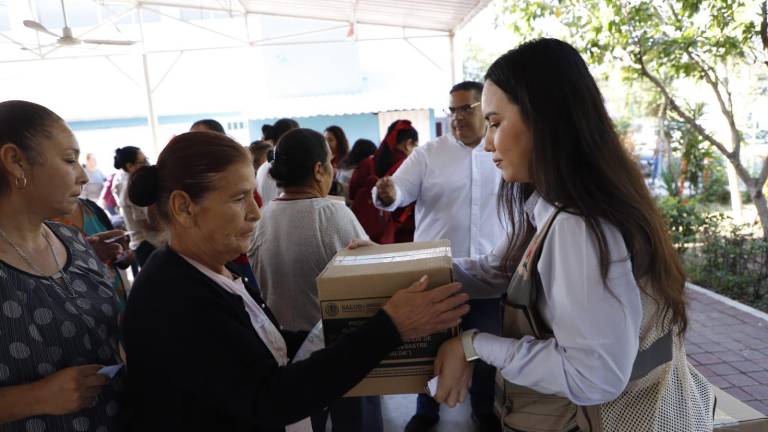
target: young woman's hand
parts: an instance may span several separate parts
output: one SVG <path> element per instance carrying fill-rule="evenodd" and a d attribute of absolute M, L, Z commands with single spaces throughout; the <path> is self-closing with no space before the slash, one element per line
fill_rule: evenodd
<path fill-rule="evenodd" d="M 404 340 L 427 336 L 456 326 L 461 322 L 460 318 L 469 311 L 469 305 L 465 304 L 469 299 L 469 295 L 459 292 L 462 284 L 452 283 L 427 290 L 428 276 L 424 276 L 409 287 L 398 291 L 382 307 L 392 320 Z"/>
<path fill-rule="evenodd" d="M 460 335 L 448 340 L 441 345 L 434 363 L 435 367 L 435 372 L 438 377 L 438 385 L 436 394 L 434 397 L 438 402 L 447 404 L 451 408 L 463 402 L 467 394 L 472 381 L 473 367 L 473 363 L 466 361 Z"/>

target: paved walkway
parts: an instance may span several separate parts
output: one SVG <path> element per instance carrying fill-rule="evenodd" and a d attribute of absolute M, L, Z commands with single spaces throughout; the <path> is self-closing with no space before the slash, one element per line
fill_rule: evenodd
<path fill-rule="evenodd" d="M 690 362 L 715 385 L 764 414 L 768 416 L 768 315 L 761 313 L 754 313 L 729 303 L 718 296 L 712 296 L 694 287 L 689 292 L 689 328 L 686 339 L 686 348 Z"/>

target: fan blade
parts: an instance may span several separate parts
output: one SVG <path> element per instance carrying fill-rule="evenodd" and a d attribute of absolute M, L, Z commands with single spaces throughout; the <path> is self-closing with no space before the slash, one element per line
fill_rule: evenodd
<path fill-rule="evenodd" d="M 138 43 L 135 41 L 108 40 L 86 39 L 82 39 L 81 41 L 82 43 L 91 44 L 110 45 L 125 46 L 129 46 Z"/>
<path fill-rule="evenodd" d="M 23 23 L 26 27 L 42 33 L 44 33 L 57 38 L 60 38 L 60 36 L 52 32 L 45 27 L 41 24 L 35 21 L 29 20 L 24 20 Z"/>

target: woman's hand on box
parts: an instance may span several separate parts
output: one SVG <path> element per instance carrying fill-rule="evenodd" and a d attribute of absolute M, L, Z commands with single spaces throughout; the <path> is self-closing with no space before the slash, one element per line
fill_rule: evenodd
<path fill-rule="evenodd" d="M 438 402 L 446 404 L 452 408 L 463 402 L 468 392 L 469 386 L 471 385 L 473 370 L 473 363 L 465 361 L 465 356 L 461 341 L 461 337 L 457 336 L 443 343 L 440 348 L 434 364 L 435 368 L 435 372 L 439 377 L 438 382 L 437 391 L 434 397 Z"/>
<path fill-rule="evenodd" d="M 420 280 L 405 289 L 397 291 L 383 307 L 384 311 L 388 314 L 397 328 L 403 340 L 427 336 L 457 326 L 461 321 L 461 317 L 469 311 L 469 305 L 465 304 L 470 298 L 466 293 L 459 293 L 462 284 L 456 283 L 450 283 L 427 291 L 428 277 L 424 275 Z"/>
<path fill-rule="evenodd" d="M 372 246 L 377 246 L 378 244 L 368 239 L 353 239 L 347 247 L 347 249 L 355 249 L 363 247 Z"/>

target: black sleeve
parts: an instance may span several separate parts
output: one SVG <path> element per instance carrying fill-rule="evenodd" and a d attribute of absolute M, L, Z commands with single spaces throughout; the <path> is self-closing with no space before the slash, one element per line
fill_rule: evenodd
<path fill-rule="evenodd" d="M 182 302 L 153 302 L 142 307 L 143 322 L 140 329 L 134 328 L 134 340 L 128 333 L 129 357 L 136 358 L 137 350 L 144 351 L 143 359 L 155 359 L 168 365 L 162 372 L 165 383 L 209 402 L 212 409 L 234 419 L 240 424 L 268 429 L 280 428 L 305 418 L 340 397 L 355 385 L 390 352 L 402 343 L 398 331 L 387 314 L 382 310 L 356 332 L 340 339 L 329 347 L 313 354 L 309 359 L 279 367 L 271 354 L 252 329 L 238 320 L 231 307 L 205 296 L 189 296 Z M 178 361 L 168 361 L 164 359 L 182 359 Z"/>
<path fill-rule="evenodd" d="M 286 343 L 288 350 L 288 356 L 291 360 L 294 357 L 301 345 L 304 341 L 309 333 L 310 332 L 304 331 L 297 331 L 281 330 L 281 333 Z"/>

